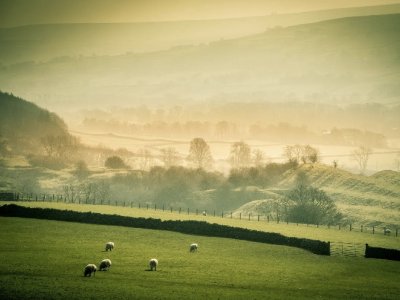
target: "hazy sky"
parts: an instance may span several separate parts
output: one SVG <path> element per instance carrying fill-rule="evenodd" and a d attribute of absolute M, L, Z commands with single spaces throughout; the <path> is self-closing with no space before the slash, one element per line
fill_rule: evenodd
<path fill-rule="evenodd" d="M 9 27 L 28 24 L 49 23 L 63 23 L 110 22 L 131 22 L 154 21 L 223 18 L 262 15 L 273 13 L 289 13 L 345 7 L 400 3 L 400 0 L 271 0 L 0 0 L 0 27 Z"/>

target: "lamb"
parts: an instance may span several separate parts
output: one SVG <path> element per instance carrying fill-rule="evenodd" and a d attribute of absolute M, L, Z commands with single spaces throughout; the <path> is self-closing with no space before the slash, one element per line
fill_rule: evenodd
<path fill-rule="evenodd" d="M 86 276 L 91 277 L 91 275 L 95 276 L 95 272 L 97 271 L 97 268 L 95 264 L 88 264 L 84 269 L 84 276 L 86 277 L 88 277 Z"/>
<path fill-rule="evenodd" d="M 196 243 L 192 243 L 190 246 L 190 252 L 194 252 L 198 250 L 198 244 Z"/>
<path fill-rule="evenodd" d="M 385 227 L 384 230 L 384 235 L 390 235 L 391 234 L 391 230 L 390 229 Z"/>
<path fill-rule="evenodd" d="M 111 252 L 114 247 L 114 242 L 107 242 L 105 246 L 105 251 L 108 251 L 109 249 Z"/>
<path fill-rule="evenodd" d="M 111 260 L 109 259 L 104 259 L 100 262 L 99 269 L 101 271 L 105 271 L 109 270 L 109 269 L 111 266 Z"/>
<path fill-rule="evenodd" d="M 150 269 L 152 272 L 154 268 L 154 271 L 156 271 L 158 264 L 158 260 L 154 258 L 151 258 L 149 262 Z"/>

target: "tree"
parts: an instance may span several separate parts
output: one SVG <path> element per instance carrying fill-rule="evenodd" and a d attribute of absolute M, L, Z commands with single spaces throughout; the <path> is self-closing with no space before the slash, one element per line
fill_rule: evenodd
<path fill-rule="evenodd" d="M 161 151 L 161 160 L 166 168 L 171 168 L 169 167 L 175 166 L 179 164 L 180 158 L 178 151 L 174 148 L 173 147 L 169 147 L 167 148 L 159 150 Z"/>
<path fill-rule="evenodd" d="M 372 150 L 368 147 L 364 146 L 360 146 L 352 152 L 352 159 L 355 160 L 360 170 L 360 174 L 364 174 L 364 173 L 366 169 L 369 157 L 372 152 Z"/>
<path fill-rule="evenodd" d="M 76 177 L 81 180 L 86 178 L 89 176 L 90 172 L 87 165 L 85 161 L 81 160 L 79 160 L 76 164 L 75 169 L 73 172 Z"/>
<path fill-rule="evenodd" d="M 120 169 L 125 168 L 127 167 L 123 160 L 118 156 L 110 156 L 112 157 L 108 157 L 105 162 L 105 167 L 112 169 Z"/>
<path fill-rule="evenodd" d="M 140 170 L 150 170 L 153 165 L 154 158 L 153 157 L 152 153 L 147 149 L 140 149 L 137 154 L 138 158 L 138 166 Z"/>
<path fill-rule="evenodd" d="M 309 185 L 308 178 L 304 171 L 298 174 L 296 182 L 296 186 L 292 189 L 288 191 L 284 198 L 283 202 L 288 220 L 295 222 L 310 224 L 332 224 L 336 222 L 341 218 L 341 214 L 337 210 L 335 203 L 324 191 Z"/>
<path fill-rule="evenodd" d="M 49 135 L 42 138 L 41 140 L 44 150 L 48 157 L 53 158 L 65 160 L 70 159 L 73 154 L 75 154 L 79 146 L 79 140 L 75 137 L 68 135 L 60 135 L 56 136 L 52 135 Z"/>
<path fill-rule="evenodd" d="M 203 138 L 195 138 L 191 141 L 190 145 L 189 154 L 187 158 L 188 161 L 196 168 L 210 168 L 212 165 L 213 160 L 209 146 L 205 141 Z"/>
<path fill-rule="evenodd" d="M 265 157 L 264 152 L 258 149 L 255 149 L 253 152 L 253 162 L 254 166 L 258 168 L 263 166 L 265 159 Z"/>
<path fill-rule="evenodd" d="M 235 142 L 231 147 L 230 159 L 231 167 L 234 168 L 242 168 L 247 167 L 250 165 L 251 161 L 251 150 L 249 145 L 243 142 Z"/>
<path fill-rule="evenodd" d="M 291 146 L 289 145 L 285 146 L 283 155 L 289 162 L 293 162 L 300 163 L 300 161 L 302 157 L 303 152 L 303 148 L 301 145 L 295 144 L 297 145 Z"/>
<path fill-rule="evenodd" d="M 304 164 L 305 163 L 317 163 L 319 160 L 319 150 L 310 146 L 311 145 L 305 145 L 302 147 L 302 151 L 301 158 Z"/>

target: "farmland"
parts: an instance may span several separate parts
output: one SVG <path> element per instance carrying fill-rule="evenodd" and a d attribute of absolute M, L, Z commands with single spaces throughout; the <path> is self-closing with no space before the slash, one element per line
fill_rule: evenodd
<path fill-rule="evenodd" d="M 345 298 L 360 299 L 395 299 L 400 290 L 395 280 L 398 262 L 371 259 L 318 256 L 295 248 L 262 244 L 228 239 L 200 237 L 168 232 L 110 226 L 94 225 L 14 218 L 0 218 L 2 230 L 0 236 L 3 243 L 0 253 L 5 262 L 0 272 L 1 294 L 3 299 L 23 298 L 28 299 L 66 299 L 89 298 L 103 299 L 112 297 L 118 299 L 136 299 L 203 298 L 222 299 L 243 298 L 305 299 L 310 297 L 324 299 L 341 299 Z M 109 272 L 98 272 L 94 278 L 83 278 L 83 267 L 88 263 L 97 263 L 106 256 L 114 262 Z M 160 264 L 157 272 L 148 272 L 147 262 L 152 257 L 158 257 Z M 104 253 L 104 243 L 112 239 L 117 245 L 113 252 Z M 193 240 L 200 244 L 198 253 L 189 253 L 188 246 Z"/>

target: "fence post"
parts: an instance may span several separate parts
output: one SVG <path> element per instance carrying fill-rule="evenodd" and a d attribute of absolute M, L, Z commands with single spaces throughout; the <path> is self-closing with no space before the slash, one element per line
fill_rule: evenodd
<path fill-rule="evenodd" d="M 248 219 L 250 222 L 251 215 L 249 212 Z"/>
<path fill-rule="evenodd" d="M 149 206 L 147 202 L 146 207 L 147 211 Z"/>
<path fill-rule="evenodd" d="M 279 225 L 279 217 L 277 217 L 277 222 Z"/>
<path fill-rule="evenodd" d="M 230 212 L 230 217 L 232 220 L 232 212 Z"/>
<path fill-rule="evenodd" d="M 350 231 L 352 231 L 352 225 L 351 223 L 349 227 Z"/>
<path fill-rule="evenodd" d="M 196 215 L 198 215 L 198 209 L 196 209 Z"/>
<path fill-rule="evenodd" d="M 224 214 L 223 210 L 221 214 L 222 218 L 224 218 Z"/>
<path fill-rule="evenodd" d="M 396 235 L 395 235 L 397 238 L 398 234 L 398 228 L 396 228 Z"/>
<path fill-rule="evenodd" d="M 339 231 L 341 228 L 340 223 L 338 226 Z"/>
<path fill-rule="evenodd" d="M 372 232 L 374 235 L 375 231 L 375 226 L 373 226 L 372 228 Z"/>
<path fill-rule="evenodd" d="M 156 211 L 157 207 L 155 203 L 154 208 L 155 212 Z"/>
<path fill-rule="evenodd" d="M 117 199 L 115 202 L 115 206 L 118 206 Z"/>
<path fill-rule="evenodd" d="M 361 232 L 363 232 L 363 225 L 361 225 Z"/>
<path fill-rule="evenodd" d="M 173 209 L 171 206 L 170 208 L 171 214 Z"/>
<path fill-rule="evenodd" d="M 179 215 L 181 212 L 181 207 L 179 207 Z"/>
<path fill-rule="evenodd" d="M 258 222 L 260 219 L 260 215 L 258 215 Z"/>
<path fill-rule="evenodd" d="M 133 208 L 133 202 L 131 200 L 130 207 Z"/>

